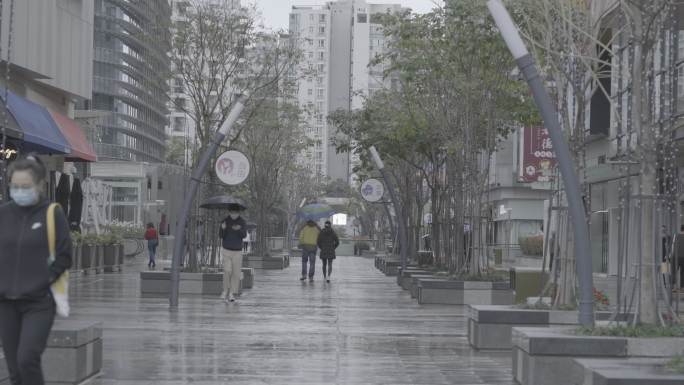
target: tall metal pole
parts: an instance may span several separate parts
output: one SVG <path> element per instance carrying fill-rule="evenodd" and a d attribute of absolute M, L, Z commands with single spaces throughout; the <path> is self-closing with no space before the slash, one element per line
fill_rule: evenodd
<path fill-rule="evenodd" d="M 182 255 L 185 251 L 185 230 L 195 197 L 199 188 L 200 182 L 208 167 L 212 157 L 224 140 L 244 108 L 244 104 L 246 99 L 246 95 L 240 95 L 236 101 L 223 125 L 216 132 L 210 145 L 205 151 L 199 161 L 198 165 L 192 173 L 187 192 L 186 192 L 178 223 L 175 232 L 174 246 L 171 271 L 171 278 L 170 307 L 177 308 L 179 301 L 180 263 Z"/>
<path fill-rule="evenodd" d="M 513 55 L 532 92 L 535 102 L 539 109 L 553 145 L 565 190 L 574 233 L 576 256 L 576 267 L 579 283 L 579 323 L 584 326 L 594 326 L 593 297 L 592 291 L 593 285 L 593 276 L 589 235 L 579 178 L 575 172 L 571 155 L 567 144 L 564 139 L 556 110 L 540 76 L 533 58 L 528 51 L 517 29 L 505 7 L 499 0 L 488 0 L 487 6 L 509 49 Z"/>
<path fill-rule="evenodd" d="M 408 241 L 407 231 L 402 208 L 396 192 L 395 187 L 390 175 L 387 174 L 385 170 L 384 164 L 375 147 L 371 145 L 370 150 L 371 155 L 387 186 L 397 217 L 399 229 L 400 260 L 403 272 L 406 270 L 407 263 Z"/>

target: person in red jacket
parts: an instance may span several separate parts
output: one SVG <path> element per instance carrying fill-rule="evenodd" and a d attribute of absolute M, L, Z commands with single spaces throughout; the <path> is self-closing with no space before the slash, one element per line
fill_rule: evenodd
<path fill-rule="evenodd" d="M 159 243 L 159 239 L 157 231 L 154 227 L 154 223 L 148 223 L 146 233 L 145 231 L 144 239 L 147 240 L 149 254 L 149 258 L 148 267 L 151 268 L 156 268 L 155 258 L 156 254 L 156 249 Z"/>

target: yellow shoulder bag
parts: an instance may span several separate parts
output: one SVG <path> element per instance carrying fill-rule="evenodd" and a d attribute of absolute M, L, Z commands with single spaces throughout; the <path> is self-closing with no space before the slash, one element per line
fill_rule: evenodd
<path fill-rule="evenodd" d="M 59 316 L 68 317 L 70 312 L 68 293 L 69 273 L 70 272 L 66 271 L 51 285 L 50 289 L 56 304 L 56 312 Z M 56 237 L 55 214 L 55 210 L 58 205 L 57 203 L 53 203 L 48 207 L 47 214 L 47 231 L 49 251 L 50 255 L 49 256 L 48 264 L 54 263 L 56 256 Z"/>

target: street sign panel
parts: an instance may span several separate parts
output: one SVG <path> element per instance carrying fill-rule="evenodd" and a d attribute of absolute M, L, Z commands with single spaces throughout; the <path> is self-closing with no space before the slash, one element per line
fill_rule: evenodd
<path fill-rule="evenodd" d="M 228 185 L 238 185 L 244 182 L 248 177 L 250 170 L 250 164 L 248 159 L 242 152 L 231 150 L 220 155 L 215 164 L 215 171 L 218 178 L 224 183 Z"/>
<path fill-rule="evenodd" d="M 372 203 L 381 201 L 384 195 L 384 186 L 382 182 L 377 179 L 372 178 L 367 180 L 362 183 L 360 191 L 363 199 L 367 201 Z"/>

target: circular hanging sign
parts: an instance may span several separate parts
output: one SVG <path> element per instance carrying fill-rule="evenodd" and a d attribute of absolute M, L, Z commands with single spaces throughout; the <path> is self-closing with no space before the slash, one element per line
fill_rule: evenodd
<path fill-rule="evenodd" d="M 215 171 L 218 178 L 224 183 L 228 185 L 237 185 L 243 183 L 248 177 L 250 169 L 250 164 L 248 159 L 242 152 L 231 150 L 220 155 L 215 164 Z"/>
<path fill-rule="evenodd" d="M 378 202 L 383 199 L 384 193 L 384 186 L 382 182 L 377 179 L 372 178 L 367 180 L 362 183 L 360 191 L 363 199 L 369 202 Z"/>

